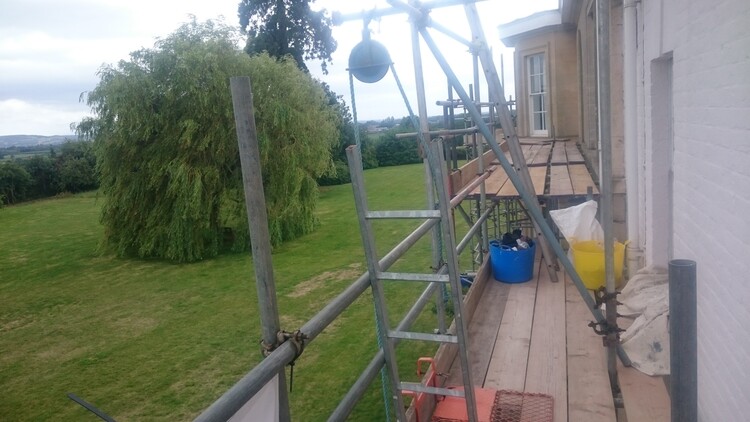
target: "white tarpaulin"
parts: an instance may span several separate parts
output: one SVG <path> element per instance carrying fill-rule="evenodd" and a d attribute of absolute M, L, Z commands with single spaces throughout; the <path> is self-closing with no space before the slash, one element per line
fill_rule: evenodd
<path fill-rule="evenodd" d="M 631 277 L 618 299 L 622 304 L 618 309 L 618 313 L 626 317 L 634 318 L 632 325 L 625 331 L 621 337 L 622 346 L 631 360 L 635 368 L 648 375 L 666 375 L 670 373 L 670 354 L 668 324 L 669 308 L 668 276 L 665 269 L 656 267 L 648 267 L 639 271 L 635 276 Z"/>
<path fill-rule="evenodd" d="M 279 422 L 279 403 L 278 394 L 279 384 L 277 375 L 266 384 L 266 385 L 229 419 L 229 422 Z"/>

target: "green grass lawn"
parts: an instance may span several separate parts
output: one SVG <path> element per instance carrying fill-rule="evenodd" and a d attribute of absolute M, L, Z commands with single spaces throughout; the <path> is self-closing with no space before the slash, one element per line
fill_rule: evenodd
<path fill-rule="evenodd" d="M 98 219 L 101 204 L 93 193 L 46 200 L 0 209 L 0 391 L 0 420 L 99 420 L 66 397 L 66 392 L 73 392 L 119 420 L 192 420 L 260 360 L 260 328 L 251 257 L 247 254 L 226 255 L 200 263 L 179 265 L 156 261 L 122 259 L 96 252 L 103 231 Z M 322 189 L 317 213 L 321 223 L 316 232 L 274 250 L 273 257 L 282 328 L 290 332 L 298 328 L 365 271 L 365 266 L 350 184 Z M 293 391 L 290 395 L 293 419 L 304 421 L 325 421 L 377 349 L 371 293 L 367 292 L 308 347 L 295 366 Z M 423 209 L 425 202 L 422 165 L 413 165 L 369 170 L 366 174 L 370 209 Z M 387 285 L 392 321 L 399 320 L 424 286 L 415 282 Z M 381 257 L 417 224 L 415 220 L 377 223 L 378 249 Z M 350 419 L 366 421 L 385 419 L 380 386 L 376 381 Z M 402 377 L 413 380 L 416 357 L 433 353 L 434 345 L 402 342 L 399 352 Z M 429 239 L 424 238 L 395 270 L 429 272 Z M 429 306 L 413 330 L 429 331 L 437 325 Z"/>

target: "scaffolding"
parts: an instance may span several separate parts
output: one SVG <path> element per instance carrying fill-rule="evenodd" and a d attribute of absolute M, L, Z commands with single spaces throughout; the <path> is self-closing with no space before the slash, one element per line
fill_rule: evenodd
<path fill-rule="evenodd" d="M 533 187 L 504 93 L 479 21 L 475 0 L 436 0 L 428 2 L 389 0 L 390 8 L 337 17 L 339 21 L 372 19 L 395 14 L 409 14 L 417 84 L 419 137 L 425 153 L 425 179 L 428 195 L 427 210 L 371 211 L 367 206 L 358 146 L 350 147 L 347 153 L 367 261 L 368 270 L 297 331 L 289 333 L 280 330 L 268 239 L 261 229 L 267 227 L 253 115 L 251 86 L 248 78 L 232 78 L 232 90 L 252 244 L 255 267 L 266 357 L 198 417 L 197 421 L 223 421 L 229 419 L 271 380 L 278 376 L 280 421 L 290 420 L 284 370 L 285 366 L 293 362 L 311 342 L 368 288 L 373 290 L 381 347 L 329 417 L 331 421 L 345 420 L 370 384 L 385 367 L 388 374 L 397 420 L 406 420 L 402 394 L 412 392 L 463 397 L 469 421 L 477 421 L 476 407 L 471 371 L 463 370 L 463 390 L 442 388 L 416 383 L 401 383 L 394 356 L 395 345 L 402 340 L 425 340 L 458 345 L 461 367 L 468 368 L 466 330 L 457 256 L 475 238 L 481 256 L 485 253 L 488 240 L 488 220 L 500 224 L 496 202 L 488 203 L 483 192 L 472 217 L 463 211 L 471 227 L 461 242 L 456 240 L 453 212 L 475 187 L 482 186 L 488 174 L 482 163 L 483 151 L 481 145 L 477 151 L 480 168 L 475 179 L 459 191 L 448 193 L 447 166 L 440 137 L 434 140 L 428 126 L 419 47 L 420 40 L 425 42 L 472 120 L 474 135 L 481 134 L 519 194 L 521 208 L 513 210 L 528 215 L 552 281 L 556 281 L 558 260 L 570 277 L 596 321 L 596 327 L 606 334 L 610 357 L 617 353 L 625 365 L 630 364 L 616 337 L 617 326 L 610 316 L 616 311 L 614 297 L 614 279 L 611 242 L 607 240 L 607 290 L 612 297 L 607 306 L 607 319 L 599 310 L 544 217 Z M 449 285 L 456 314 L 453 331 L 442 327 L 437 334 L 414 333 L 409 330 L 423 309 L 445 285 Z M 470 46 L 475 64 L 474 92 L 464 90 L 428 29 L 439 31 L 457 41 Z M 423 292 L 396 327 L 389 329 L 381 282 L 397 280 L 426 283 Z M 378 257 L 369 221 L 383 218 L 405 218 L 426 220 L 387 253 Z M 389 269 L 419 239 L 430 232 L 433 238 L 433 274 L 390 273 Z M 466 39 L 429 18 L 430 9 L 462 5 L 472 32 L 470 39 Z M 479 95 L 479 64 L 486 78 L 490 101 L 486 103 L 496 114 L 502 126 L 513 164 L 506 157 L 489 125 L 483 120 Z M 603 210 L 605 234 L 611 236 L 611 207 L 609 225 Z M 607 186 L 602 186 L 602 197 L 606 199 Z M 601 98 L 601 104 L 608 103 L 608 98 Z M 607 1 L 602 8 L 608 13 Z"/>

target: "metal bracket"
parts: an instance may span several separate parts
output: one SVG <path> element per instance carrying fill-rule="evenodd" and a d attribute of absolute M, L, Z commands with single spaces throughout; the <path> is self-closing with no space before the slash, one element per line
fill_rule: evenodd
<path fill-rule="evenodd" d="M 270 344 L 262 340 L 260 341 L 261 347 L 261 351 L 264 357 L 268 357 L 271 353 L 285 342 L 289 341 L 295 346 L 295 356 L 288 364 L 290 367 L 290 374 L 289 391 L 292 392 L 293 386 L 294 368 L 295 362 L 304 350 L 305 342 L 308 338 L 308 336 L 299 330 L 292 332 L 281 330 L 276 333 L 276 341 L 274 344 Z"/>
<path fill-rule="evenodd" d="M 598 322 L 592 321 L 587 325 L 592 328 L 596 334 L 604 337 L 603 340 L 606 346 L 610 343 L 609 339 L 611 334 L 615 334 L 615 338 L 618 343 L 620 333 L 626 331 L 623 329 L 616 325 L 618 324 L 611 325 L 606 321 Z"/>
<path fill-rule="evenodd" d="M 606 293 L 606 288 L 603 286 L 598 289 L 594 291 L 594 297 L 596 305 L 595 308 L 600 309 L 602 304 L 605 304 L 611 300 L 616 300 L 617 296 L 622 293 L 618 291 L 611 293 Z M 622 302 L 616 301 L 617 305 L 622 305 Z"/>
<path fill-rule="evenodd" d="M 308 336 L 299 330 L 292 332 L 281 330 L 276 333 L 276 341 L 274 344 L 270 344 L 262 340 L 260 341 L 261 347 L 261 351 L 264 357 L 267 357 L 282 344 L 287 341 L 291 341 L 295 348 L 295 355 L 293 359 L 289 364 L 289 365 L 293 366 L 296 359 L 304 352 L 305 342 L 308 338 Z"/>

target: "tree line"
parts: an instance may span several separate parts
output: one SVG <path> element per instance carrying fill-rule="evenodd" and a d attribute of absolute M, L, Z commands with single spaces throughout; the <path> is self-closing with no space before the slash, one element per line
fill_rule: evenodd
<path fill-rule="evenodd" d="M 408 118 L 403 118 L 400 124 L 392 124 L 390 129 L 384 132 L 373 134 L 366 133 L 364 125 L 360 124 L 356 130 L 360 130 L 361 151 L 364 170 L 373 168 L 417 163 L 421 162 L 416 138 L 397 139 L 395 134 L 414 131 Z M 346 156 L 346 147 L 355 144 L 354 134 L 355 126 L 343 99 L 339 99 L 345 110 L 345 119 L 348 123 L 338 143 L 332 151 L 334 163 L 334 171 L 321 177 L 318 181 L 321 186 L 343 184 L 351 182 Z M 394 117 L 389 117 L 385 121 L 393 121 Z"/>
<path fill-rule="evenodd" d="M 63 193 L 74 193 L 91 190 L 97 188 L 99 184 L 96 174 L 96 159 L 91 142 L 81 141 L 67 141 L 58 148 L 50 148 L 49 154 L 38 154 L 28 158 L 18 158 L 0 163 L 0 205 L 13 204 L 25 201 L 54 196 Z"/>

